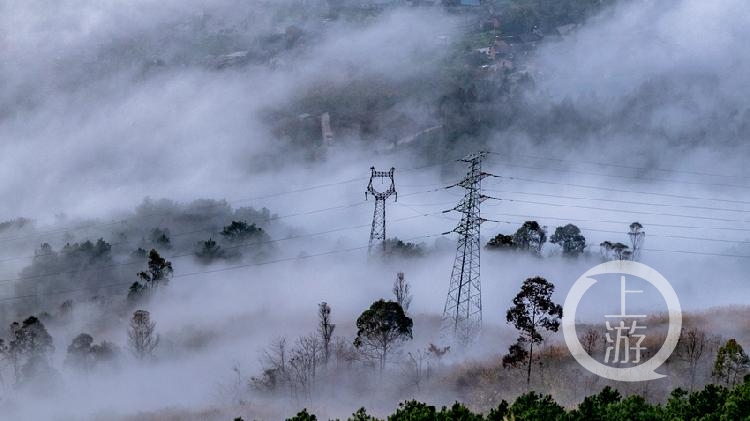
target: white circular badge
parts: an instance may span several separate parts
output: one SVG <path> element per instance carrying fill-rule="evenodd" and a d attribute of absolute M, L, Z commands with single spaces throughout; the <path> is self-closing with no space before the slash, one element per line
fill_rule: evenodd
<path fill-rule="evenodd" d="M 565 341 L 574 358 L 587 370 L 602 377 L 613 380 L 632 382 L 658 379 L 665 376 L 655 372 L 669 357 L 677 345 L 681 331 L 682 323 L 681 307 L 675 291 L 666 279 L 654 269 L 642 263 L 621 260 L 608 262 L 597 266 L 584 273 L 574 284 L 568 294 L 564 303 L 562 324 Z M 613 328 L 607 322 L 607 329 L 617 339 L 611 339 L 609 333 L 605 336 L 609 346 L 605 359 L 613 355 L 615 360 L 622 354 L 621 362 L 629 362 L 630 366 L 620 368 L 606 365 L 596 360 L 585 351 L 578 338 L 575 325 L 577 307 L 585 292 L 598 281 L 591 277 L 604 274 L 621 274 L 621 315 L 605 316 L 615 319 L 620 317 L 620 326 Z M 653 357 L 639 365 L 631 365 L 640 361 L 640 344 L 640 340 L 637 340 L 636 350 L 639 356 L 629 361 L 631 340 L 645 337 L 645 335 L 638 335 L 636 329 L 646 329 L 636 324 L 646 315 L 627 315 L 625 309 L 625 296 L 629 293 L 643 292 L 626 290 L 626 275 L 639 278 L 651 283 L 663 296 L 668 307 L 669 323 L 666 339 L 660 350 Z M 620 349 L 614 350 L 624 343 L 626 350 L 620 354 Z"/>

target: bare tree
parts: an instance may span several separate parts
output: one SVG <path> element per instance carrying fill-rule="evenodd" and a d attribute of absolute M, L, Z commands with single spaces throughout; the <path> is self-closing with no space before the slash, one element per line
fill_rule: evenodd
<path fill-rule="evenodd" d="M 142 359 L 151 356 L 158 345 L 159 341 L 159 337 L 155 332 L 156 323 L 151 321 L 149 312 L 144 310 L 138 310 L 133 313 L 128 331 L 129 346 L 137 358 Z"/>
<path fill-rule="evenodd" d="M 292 381 L 299 386 L 305 398 L 310 398 L 315 382 L 317 367 L 320 357 L 320 352 L 321 344 L 319 338 L 314 335 L 310 335 L 299 338 L 291 352 L 289 364 L 293 372 Z"/>
<path fill-rule="evenodd" d="M 358 360 L 360 354 L 348 339 L 338 336 L 333 339 L 333 353 L 336 363 L 336 368 L 338 369 L 345 363 L 347 367 L 351 367 L 354 362 Z"/>
<path fill-rule="evenodd" d="M 409 283 L 405 280 L 405 276 L 403 272 L 398 272 L 396 281 L 394 283 L 392 290 L 395 296 L 396 300 L 401 306 L 405 312 L 407 312 L 413 297 L 410 293 L 411 289 Z"/>
<path fill-rule="evenodd" d="M 253 387 L 257 390 L 267 392 L 273 392 L 286 385 L 290 386 L 290 394 L 295 393 L 291 384 L 291 374 L 289 370 L 288 353 L 288 349 L 286 339 L 282 337 L 274 341 L 263 353 L 261 360 L 263 371 L 261 377 L 251 377 L 250 381 Z"/>
<path fill-rule="evenodd" d="M 712 343 L 712 341 L 705 332 L 696 328 L 682 331 L 677 345 L 676 354 L 678 358 L 688 363 L 689 383 L 689 391 L 693 391 L 698 364 L 708 351 Z"/>
<path fill-rule="evenodd" d="M 218 389 L 219 397 L 224 400 L 229 404 L 235 406 L 242 406 L 247 404 L 247 394 L 249 387 L 253 385 L 252 381 L 248 383 L 243 375 L 243 374 L 239 363 L 235 363 L 232 367 L 233 374 L 231 379 L 225 383 L 218 384 Z"/>
<path fill-rule="evenodd" d="M 409 358 L 406 362 L 406 374 L 408 379 L 416 388 L 419 391 L 424 380 L 428 379 L 431 374 L 432 369 L 430 361 L 431 356 L 429 351 L 424 351 L 420 349 L 415 352 L 409 352 L 408 355 Z"/>
<path fill-rule="evenodd" d="M 602 336 L 599 331 L 589 328 L 580 336 L 580 341 L 584 349 L 588 355 L 592 355 L 597 346 L 601 342 Z"/>
<path fill-rule="evenodd" d="M 3 368 L 4 368 L 12 363 L 12 357 L 9 351 L 9 348 L 5 341 L 0 337 L 0 386 L 5 386 L 5 382 L 3 374 Z"/>
<path fill-rule="evenodd" d="M 320 335 L 321 339 L 323 355 L 323 362 L 327 367 L 330 355 L 330 347 L 332 336 L 336 326 L 335 324 L 331 323 L 331 307 L 325 302 L 319 303 L 319 312 L 318 310 L 319 322 L 318 331 Z"/>

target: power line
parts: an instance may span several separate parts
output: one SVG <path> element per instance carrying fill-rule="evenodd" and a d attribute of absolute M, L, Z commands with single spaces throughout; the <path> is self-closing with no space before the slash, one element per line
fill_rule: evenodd
<path fill-rule="evenodd" d="M 750 189 L 750 186 L 733 184 L 715 183 L 708 183 L 695 181 L 677 180 L 665 179 L 649 177 L 635 176 L 618 175 L 595 173 L 571 169 L 563 169 L 548 167 L 538 167 L 522 165 L 517 164 L 504 161 L 497 163 L 502 166 L 527 169 L 538 170 L 562 172 L 575 174 L 614 178 L 627 179 L 642 181 L 653 181 L 663 183 L 690 184 L 691 185 L 701 185 L 713 187 L 724 187 Z"/>
<path fill-rule="evenodd" d="M 533 204 L 543 206 L 564 207 L 584 209 L 606 211 L 620 213 L 657 216 L 677 217 L 681 218 L 694 219 L 725 222 L 744 223 L 750 222 L 749 220 L 738 220 L 734 219 L 700 216 L 663 213 L 618 209 L 589 206 L 565 204 L 533 201 L 518 199 L 511 199 L 503 198 L 498 200 L 522 203 Z M 493 190 L 486 190 L 489 192 L 496 192 Z"/>
<path fill-rule="evenodd" d="M 351 208 L 365 205 L 368 202 L 363 201 L 353 203 L 306 211 L 287 214 L 270 218 L 270 222 L 293 217 L 310 215 L 327 211 L 334 210 Z M 23 256 L 11 257 L 0 259 L 0 263 L 17 260 L 30 259 L 37 257 L 41 257 L 54 255 L 55 251 L 51 253 L 43 253 Z M 174 233 L 170 233 L 171 238 L 185 235 L 194 234 L 200 232 L 215 231 L 215 227 L 211 226 L 194 230 Z M 411 192 L 402 195 L 402 198 L 425 193 L 438 191 L 442 189 L 433 189 L 422 191 Z M 128 244 L 135 245 L 140 243 L 133 240 L 126 240 L 110 243 L 109 244 L 113 246 L 118 245 L 124 245 Z"/>
<path fill-rule="evenodd" d="M 591 222 L 617 224 L 624 224 L 623 221 L 588 219 L 555 217 L 549 216 L 535 216 L 526 214 L 496 213 L 495 215 L 513 216 L 517 217 L 535 219 L 550 219 L 571 222 Z M 750 231 L 750 229 L 730 227 L 708 227 L 698 226 L 676 225 L 652 223 L 645 222 L 644 225 L 655 227 L 657 227 L 687 229 L 721 230 L 736 231 Z"/>
<path fill-rule="evenodd" d="M 306 259 L 366 249 L 369 246 L 359 246 L 347 248 L 331 250 L 319 253 L 271 260 L 261 262 L 249 263 L 208 270 L 191 272 L 173 275 L 172 278 L 183 278 L 205 274 L 209 274 L 229 271 L 251 267 L 268 265 L 278 263 Z M 0 298 L 0 302 L 4 302 L 41 296 L 61 295 L 78 292 L 93 290 L 98 290 L 125 286 L 133 283 L 129 281 L 91 287 L 71 289 L 60 291 L 47 292 Z M 436 237 L 443 235 L 441 234 L 432 234 L 423 236 L 408 238 L 406 241 Z"/>
<path fill-rule="evenodd" d="M 657 171 L 681 174 L 679 173 L 703 176 L 709 176 L 727 178 L 731 178 L 750 179 L 750 176 L 738 175 L 731 175 L 703 172 L 659 168 L 653 167 L 655 168 L 632 166 L 614 163 L 606 163 L 587 160 L 579 160 L 544 157 L 536 155 L 518 154 L 508 153 L 507 156 L 515 156 L 540 160 L 553 161 L 577 164 L 588 164 L 609 167 L 613 167 L 643 171 Z M 498 153 L 493 152 L 491 153 L 499 155 Z"/>
<path fill-rule="evenodd" d="M 313 190 L 356 182 L 360 182 L 367 179 L 362 177 L 355 178 L 338 182 L 315 185 L 307 187 L 264 195 L 230 201 L 220 201 L 216 204 L 199 206 L 190 210 L 206 210 L 249 201 L 260 200 Z M 0 242 L 18 240 L 33 237 L 40 237 L 43 235 L 65 234 L 66 232 L 92 228 L 114 226 L 114 225 L 125 224 L 134 218 L 124 218 L 114 221 L 88 224 L 84 225 L 63 227 L 45 231 L 40 231 L 26 235 L 7 237 L 0 237 Z M 168 212 L 152 212 L 154 213 L 136 216 L 139 218 L 147 218 L 153 216 L 168 215 Z"/>
<path fill-rule="evenodd" d="M 658 207 L 667 207 L 719 211 L 745 213 L 750 213 L 750 210 L 724 208 L 720 208 L 705 206 L 687 205 L 683 204 L 661 203 L 645 202 L 629 200 L 621 200 L 601 198 L 595 198 L 575 196 L 568 196 L 556 194 L 532 193 L 521 191 L 493 190 L 493 192 L 500 193 L 519 194 L 535 196 L 559 198 L 575 200 L 582 200 L 604 202 L 619 203 L 633 205 L 644 205 Z"/>
<path fill-rule="evenodd" d="M 513 176 L 496 176 L 511 181 L 521 181 L 544 184 L 575 187 L 614 192 L 637 194 L 642 194 L 693 200 L 703 200 L 716 202 L 720 202 L 744 204 L 750 205 L 750 201 L 735 200 L 727 199 L 709 198 L 674 194 L 650 192 L 633 190 L 621 189 L 597 186 L 586 185 L 570 183 L 557 182 L 545 180 L 539 180 L 530 178 Z"/>
<path fill-rule="evenodd" d="M 288 214 L 271 218 L 271 221 L 275 221 L 292 217 L 308 215 L 319 213 L 332 210 L 351 208 L 364 205 L 366 202 L 358 202 L 350 204 L 341 205 L 307 211 Z M 52 252 L 50 253 L 41 253 L 32 255 L 12 257 L 8 258 L 0 259 L 0 263 L 17 260 L 30 259 L 37 257 L 51 256 L 56 254 L 56 252 Z M 170 233 L 170 238 L 202 232 L 215 231 L 215 227 L 213 226 L 193 230 L 174 233 Z M 134 245 L 139 244 L 136 240 L 125 240 L 107 244 L 112 246 L 129 244 Z"/>
<path fill-rule="evenodd" d="M 107 269 L 142 264 L 142 262 L 136 261 L 132 262 L 122 262 L 95 266 L 86 268 L 67 271 L 51 272 L 42 274 L 30 275 L 7 279 L 0 279 L 0 284 L 5 283 L 63 275 L 82 273 L 103 269 Z M 335 232 L 350 230 L 369 226 L 369 224 L 364 225 L 360 225 L 327 230 L 315 233 L 295 235 L 282 238 L 259 241 L 248 242 L 222 247 L 227 250 L 242 248 L 249 246 L 255 246 L 279 242 L 328 234 Z M 186 253 L 174 254 L 164 257 L 168 259 L 174 259 L 195 256 L 194 252 L 188 252 Z M 398 222 L 417 218 L 423 216 L 427 216 L 430 214 L 420 214 L 420 215 L 394 219 L 393 222 Z"/>
<path fill-rule="evenodd" d="M 718 242 L 737 244 L 750 244 L 750 241 L 746 240 L 737 240 L 719 239 L 703 237 L 685 236 L 679 235 L 661 234 L 650 232 L 649 236 L 665 238 L 669 238 L 693 240 L 701 241 Z M 545 216 L 527 216 L 516 214 L 495 213 L 494 215 L 511 216 L 517 216 L 529 218 L 535 220 L 544 220 L 548 219 L 559 220 L 569 222 L 596 222 L 615 223 L 611 221 L 603 221 L 589 220 L 573 219 Z M 583 231 L 587 231 L 608 233 L 615 234 L 626 234 L 626 231 L 607 230 L 581 226 L 578 227 Z M 526 221 L 494 221 L 497 222 L 519 225 L 523 224 Z M 652 224 L 643 224 L 649 227 L 656 226 Z M 624 222 L 619 221 L 618 224 L 622 224 Z"/>

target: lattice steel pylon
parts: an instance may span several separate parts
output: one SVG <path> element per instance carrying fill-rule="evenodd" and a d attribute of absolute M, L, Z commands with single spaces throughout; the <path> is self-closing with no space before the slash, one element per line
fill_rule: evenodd
<path fill-rule="evenodd" d="M 452 231 L 459 234 L 456 256 L 452 270 L 450 284 L 443 315 L 443 328 L 445 334 L 449 334 L 458 345 L 465 346 L 474 340 L 480 332 L 482 319 L 482 310 L 480 272 L 480 224 L 485 221 L 480 215 L 480 204 L 489 197 L 481 194 L 481 180 L 491 175 L 481 171 L 482 160 L 486 157 L 486 152 L 480 152 L 468 156 L 458 161 L 469 163 L 470 168 L 465 178 L 451 187 L 459 186 L 465 189 L 466 193 L 454 210 L 462 213 L 461 223 Z"/>
<path fill-rule="evenodd" d="M 397 192 L 395 187 L 394 174 L 395 168 L 391 167 L 390 171 L 376 171 L 374 165 L 371 169 L 371 177 L 365 193 L 366 201 L 369 193 L 375 198 L 375 209 L 374 211 L 368 251 L 372 253 L 373 245 L 380 241 L 385 252 L 386 242 L 386 201 L 391 195 L 395 195 L 395 199 L 397 202 Z M 373 185 L 374 179 L 388 179 L 390 183 L 389 187 L 385 191 L 381 192 L 376 191 Z"/>

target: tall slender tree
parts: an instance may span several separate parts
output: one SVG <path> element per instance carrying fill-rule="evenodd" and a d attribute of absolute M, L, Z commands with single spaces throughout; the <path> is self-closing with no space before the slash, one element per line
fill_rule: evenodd
<path fill-rule="evenodd" d="M 331 322 L 331 307 L 325 302 L 321 302 L 318 307 L 318 315 L 319 319 L 318 332 L 320 335 L 323 354 L 323 361 L 325 365 L 327 365 L 330 357 L 330 345 L 336 325 Z"/>
<path fill-rule="evenodd" d="M 511 346 L 508 354 L 504 359 L 504 363 L 515 362 L 527 356 L 527 388 L 530 383 L 534 344 L 541 343 L 544 339 L 542 332 L 547 331 L 557 332 L 560 326 L 562 315 L 562 307 L 552 301 L 552 294 L 554 290 L 554 285 L 542 277 L 534 277 L 525 280 L 519 292 L 513 300 L 513 306 L 508 309 L 506 316 L 507 322 L 513 324 L 520 333 L 517 343 Z M 528 348 L 527 352 L 525 347 L 528 343 Z"/>
<path fill-rule="evenodd" d="M 630 224 L 629 229 L 628 236 L 630 241 L 631 249 L 631 258 L 636 261 L 640 256 L 640 252 L 642 247 L 645 240 L 646 233 L 643 228 L 642 224 L 638 222 L 634 222 Z"/>
<path fill-rule="evenodd" d="M 151 320 L 149 312 L 144 310 L 136 310 L 131 318 L 128 333 L 129 344 L 134 355 L 139 359 L 144 359 L 151 356 L 158 345 L 159 341 L 159 337 L 155 331 L 156 324 Z"/>
<path fill-rule="evenodd" d="M 405 312 L 408 312 L 409 307 L 413 297 L 410 292 L 411 292 L 411 288 L 409 284 L 406 280 L 404 272 L 398 272 L 397 277 L 394 283 L 392 290 L 397 301 L 401 306 Z"/>
<path fill-rule="evenodd" d="M 163 258 L 154 248 L 149 252 L 147 270 L 139 272 L 137 275 L 142 282 L 137 281 L 133 283 L 129 289 L 128 298 L 134 300 L 140 298 L 146 291 L 168 283 L 173 273 L 172 263 Z"/>

